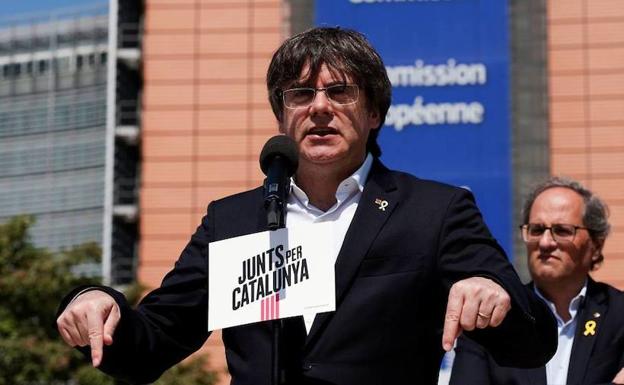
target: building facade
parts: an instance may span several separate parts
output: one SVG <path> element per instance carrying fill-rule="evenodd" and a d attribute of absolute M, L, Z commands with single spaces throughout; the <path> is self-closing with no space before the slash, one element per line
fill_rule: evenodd
<path fill-rule="evenodd" d="M 286 36 L 314 25 L 314 1 L 269 1 L 147 0 L 145 12 L 143 122 L 143 174 L 141 194 L 141 238 L 139 279 L 155 287 L 186 243 L 212 199 L 259 185 L 263 177 L 257 165 L 257 156 L 265 140 L 276 132 L 276 123 L 267 101 L 264 76 L 272 52 Z M 509 231 L 516 233 L 522 200 L 532 186 L 552 174 L 560 174 L 579 179 L 606 199 L 611 209 L 612 234 L 605 248 L 606 265 L 594 275 L 624 289 L 624 178 L 624 118 L 622 111 L 624 69 L 620 55 L 624 41 L 624 5 L 614 0 L 551 0 L 546 2 L 532 1 L 510 1 L 511 88 L 514 225 Z M 518 236 L 514 247 L 515 265 L 523 277 L 527 278 L 523 245 Z M 225 366 L 220 345 L 212 339 L 207 345 L 215 367 L 220 370 Z"/>
<path fill-rule="evenodd" d="M 107 7 L 96 7 L 82 10 L 56 13 L 34 17 L 4 20 L 0 27 L 0 159 L 0 220 L 23 213 L 33 214 L 37 220 L 31 233 L 35 243 L 56 250 L 89 241 L 101 242 L 104 186 L 108 19 Z"/>
<path fill-rule="evenodd" d="M 277 132 L 277 125 L 268 103 L 264 76 L 272 54 L 283 39 L 314 24 L 315 0 L 112 0 L 97 12 L 84 11 L 66 19 L 59 14 L 34 21 L 14 20 L 0 26 L 0 220 L 22 213 L 31 213 L 38 219 L 32 234 L 36 243 L 57 249 L 90 240 L 103 244 L 103 278 L 113 284 L 125 284 L 135 279 L 149 287 L 157 286 L 195 230 L 211 200 L 260 185 L 263 177 L 258 165 L 258 155 L 265 141 Z M 529 188 L 549 175 L 566 175 L 580 180 L 606 200 L 611 210 L 612 233 L 605 246 L 605 264 L 594 276 L 624 289 L 624 20 L 624 3 L 618 0 L 508 1 L 511 56 L 511 113 L 514 223 L 508 231 L 517 233 L 522 202 Z M 223 373 L 222 383 L 228 383 L 223 351 L 216 333 L 206 345 L 213 368 Z M 522 277 L 527 278 L 523 245 L 518 236 L 514 246 L 515 264 Z"/>
<path fill-rule="evenodd" d="M 612 229 L 611 234 L 605 245 L 605 263 L 593 276 L 624 289 L 624 3 L 616 0 L 576 0 L 560 1 L 552 0 L 547 2 L 546 18 L 548 55 L 549 145 L 550 162 L 549 169 L 551 173 L 567 175 L 581 181 L 605 199 L 610 208 Z"/>
<path fill-rule="evenodd" d="M 81 266 L 84 274 L 102 275 L 105 282 L 117 285 L 129 284 L 135 278 L 137 239 L 138 158 L 139 76 L 139 13 L 137 2 L 121 2 L 125 17 L 109 12 L 109 3 L 100 3 L 41 14 L 34 14 L 2 19 L 0 23 L 0 202 L 0 221 L 22 214 L 32 215 L 35 222 L 30 234 L 35 245 L 54 250 L 64 249 L 87 242 L 95 242 L 103 247 L 103 264 Z"/>

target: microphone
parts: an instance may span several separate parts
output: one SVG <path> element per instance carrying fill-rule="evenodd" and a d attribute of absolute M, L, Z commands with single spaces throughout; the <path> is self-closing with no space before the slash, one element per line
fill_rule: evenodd
<path fill-rule="evenodd" d="M 269 230 L 273 230 L 285 227 L 284 218 L 284 209 L 289 186 L 289 178 L 297 171 L 299 156 L 297 146 L 295 142 L 290 137 L 283 135 L 278 135 L 269 139 L 264 146 L 260 155 L 260 166 L 262 170 L 267 177 L 264 181 L 264 206 L 267 212 L 267 226 Z"/>

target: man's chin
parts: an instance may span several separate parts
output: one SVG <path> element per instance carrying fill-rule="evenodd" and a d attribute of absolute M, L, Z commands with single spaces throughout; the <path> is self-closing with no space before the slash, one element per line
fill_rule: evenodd
<path fill-rule="evenodd" d="M 317 151 L 308 151 L 301 153 L 305 161 L 312 164 L 317 164 L 321 165 L 326 164 L 330 164 L 334 162 L 340 161 L 342 158 L 339 153 L 336 153 L 336 151 L 325 151 L 325 149 L 314 149 Z"/>
<path fill-rule="evenodd" d="M 561 282 L 562 278 L 562 272 L 555 269 L 547 268 L 541 268 L 540 271 L 532 273 L 533 278 L 535 282 L 540 283 L 551 284 Z"/>

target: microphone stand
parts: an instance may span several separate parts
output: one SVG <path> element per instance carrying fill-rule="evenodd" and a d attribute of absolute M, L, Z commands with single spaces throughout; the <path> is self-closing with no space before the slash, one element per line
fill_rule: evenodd
<path fill-rule="evenodd" d="M 281 341 L 281 336 L 283 328 L 283 320 L 279 319 L 277 320 L 273 320 L 271 324 L 272 334 L 272 342 L 271 357 L 272 361 L 271 368 L 271 385 L 285 385 L 285 372 L 282 366 L 280 353 Z M 285 214 L 284 201 L 276 198 L 265 201 L 265 207 L 267 211 L 267 228 L 272 231 L 278 229 L 285 228 Z"/>
<path fill-rule="evenodd" d="M 285 228 L 286 202 L 290 185 L 289 181 L 298 166 L 298 152 L 296 143 L 289 137 L 282 135 L 271 137 L 264 146 L 260 155 L 260 167 L 267 177 L 264 182 L 264 206 L 267 216 L 267 230 L 274 230 Z M 284 385 L 286 381 L 286 373 L 280 352 L 282 345 L 282 334 L 284 327 L 283 319 L 272 320 L 272 346 L 271 353 L 272 357 L 271 374 L 271 385 Z"/>
<path fill-rule="evenodd" d="M 272 379 L 271 383 L 274 385 L 285 385 L 285 372 L 281 364 L 280 356 L 281 334 L 283 327 L 283 323 L 281 319 L 272 321 L 272 330 L 273 334 L 272 349 Z"/>

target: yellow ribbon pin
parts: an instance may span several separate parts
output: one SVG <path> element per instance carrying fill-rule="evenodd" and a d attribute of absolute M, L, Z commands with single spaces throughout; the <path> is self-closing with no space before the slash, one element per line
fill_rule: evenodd
<path fill-rule="evenodd" d="M 592 336 L 596 334 L 596 332 L 595 330 L 597 325 L 595 321 L 593 320 L 588 320 L 585 325 L 585 329 L 584 334 L 585 336 L 592 335 Z"/>
<path fill-rule="evenodd" d="M 378 198 L 375 200 L 375 204 L 379 205 L 379 210 L 385 211 L 386 207 L 388 206 L 388 202 L 385 200 L 383 200 Z"/>

